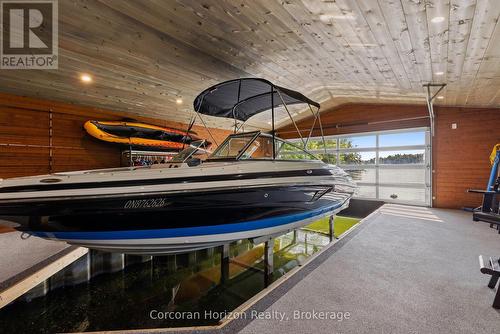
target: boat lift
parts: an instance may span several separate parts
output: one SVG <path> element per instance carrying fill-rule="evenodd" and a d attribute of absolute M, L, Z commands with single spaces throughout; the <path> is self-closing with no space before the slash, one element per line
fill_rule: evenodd
<path fill-rule="evenodd" d="M 283 106 L 295 129 L 305 150 L 313 133 L 317 122 L 319 127 L 325 154 L 327 153 L 325 139 L 320 114 L 320 104 L 295 91 L 275 85 L 266 79 L 256 78 L 241 78 L 220 83 L 205 90 L 196 98 L 193 104 L 196 115 L 201 121 L 214 143 L 219 145 L 202 116 L 206 115 L 227 118 L 232 118 L 234 122 L 233 130 L 236 134 L 242 129 L 249 118 L 257 114 L 270 109 L 271 115 L 272 156 L 276 160 L 276 148 L 275 107 Z M 282 232 L 277 235 L 269 235 L 251 239 L 254 244 L 264 243 L 264 279 L 266 287 L 271 283 L 274 269 L 273 256 L 274 239 L 287 232 Z M 313 123 L 305 139 L 287 106 L 292 104 L 306 104 L 314 118 Z M 229 244 L 221 245 L 221 282 L 229 280 L 229 265 L 230 261 L 229 250 Z M 334 239 L 334 215 L 329 216 L 329 236 L 331 243 Z M 312 106 L 316 107 L 315 111 Z"/>

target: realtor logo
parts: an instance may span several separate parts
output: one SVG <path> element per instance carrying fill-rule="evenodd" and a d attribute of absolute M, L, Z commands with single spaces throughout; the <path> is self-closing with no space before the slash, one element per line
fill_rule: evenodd
<path fill-rule="evenodd" d="M 1 60 L 0 65 L 0 69 L 58 69 L 58 5 L 57 0 L 26 1 L 4 0 L 0 2 L 0 22 L 1 32 L 0 55 Z"/>

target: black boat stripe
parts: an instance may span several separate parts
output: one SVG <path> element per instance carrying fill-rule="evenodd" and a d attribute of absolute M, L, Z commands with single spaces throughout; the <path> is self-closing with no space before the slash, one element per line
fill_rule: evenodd
<path fill-rule="evenodd" d="M 288 177 L 313 176 L 318 176 L 333 175 L 332 171 L 328 169 L 315 169 L 313 170 L 296 170 L 280 172 L 259 172 L 253 173 L 220 175 L 202 176 L 185 177 L 133 180 L 112 181 L 96 182 L 84 182 L 80 183 L 27 185 L 19 186 L 13 186 L 0 188 L 0 193 L 41 191 L 62 190 L 84 189 L 91 188 L 104 188 L 117 187 L 140 186 L 181 183 L 207 182 L 228 181 L 252 179 Z"/>

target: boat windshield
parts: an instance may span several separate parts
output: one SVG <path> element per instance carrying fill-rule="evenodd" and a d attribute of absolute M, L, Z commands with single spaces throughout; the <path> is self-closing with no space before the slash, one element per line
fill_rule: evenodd
<path fill-rule="evenodd" d="M 204 140 L 197 140 L 199 141 L 194 141 L 190 143 L 190 145 L 173 157 L 169 162 L 172 163 L 182 163 L 186 161 L 196 154 L 206 152 L 203 148 L 205 145 L 206 141 Z"/>
<path fill-rule="evenodd" d="M 209 160 L 229 159 L 244 160 L 258 159 L 259 160 L 266 159 L 273 160 L 273 151 L 272 146 L 273 141 L 272 136 L 258 132 L 253 132 L 230 135 L 215 151 L 209 158 Z M 279 138 L 275 138 L 275 142 L 276 146 L 275 150 L 276 156 L 275 160 L 318 160 L 315 156 L 296 146 Z"/>

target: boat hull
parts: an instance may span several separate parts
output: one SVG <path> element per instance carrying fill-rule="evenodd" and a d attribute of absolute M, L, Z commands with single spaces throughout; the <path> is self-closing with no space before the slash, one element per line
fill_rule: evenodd
<path fill-rule="evenodd" d="M 345 201 L 322 206 L 312 210 L 306 210 L 285 215 L 273 216 L 265 218 L 239 222 L 213 225 L 213 221 L 206 217 L 197 226 L 154 229 L 116 230 L 97 231 L 41 230 L 29 231 L 30 234 L 47 239 L 66 241 L 70 244 L 103 251 L 143 255 L 161 255 L 187 252 L 217 246 L 234 241 L 244 239 L 250 239 L 265 236 L 285 233 L 301 227 L 325 216 L 335 214 L 349 205 L 349 199 Z M 166 225 L 170 219 L 165 217 Z"/>
<path fill-rule="evenodd" d="M 253 238 L 283 232 L 302 226 L 308 222 L 336 212 L 347 206 L 355 186 L 344 172 L 333 166 L 328 166 L 318 162 L 290 162 L 255 161 L 236 163 L 205 163 L 200 167 L 125 170 L 117 169 L 100 171 L 61 173 L 51 175 L 4 181 L 0 191 L 0 215 L 18 216 L 24 221 L 19 229 L 40 237 L 66 241 L 71 244 L 115 252 L 134 254 L 167 254 L 209 247 L 245 238 Z"/>

